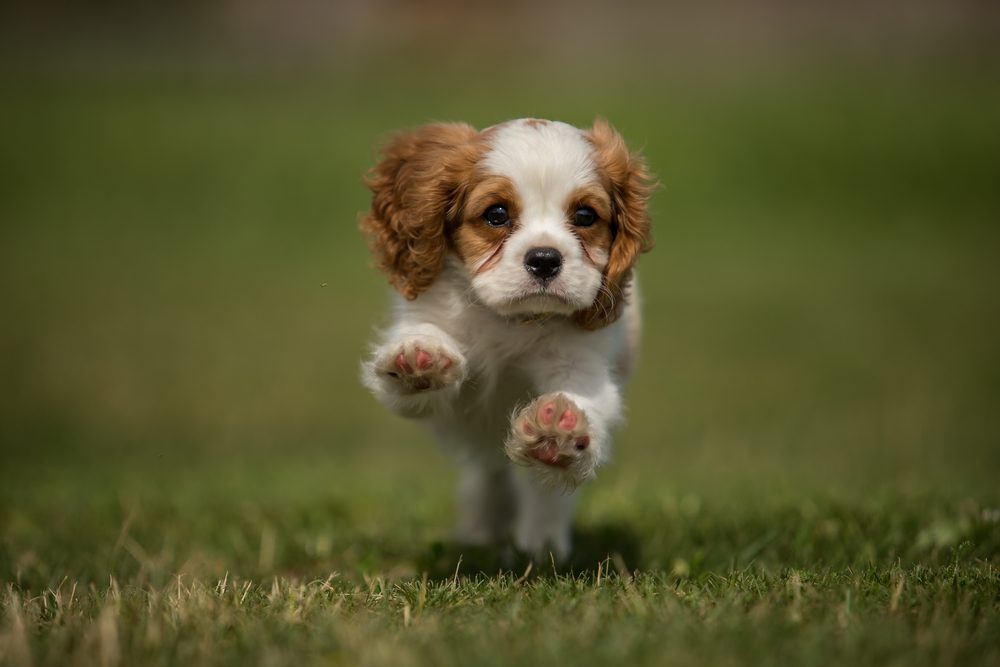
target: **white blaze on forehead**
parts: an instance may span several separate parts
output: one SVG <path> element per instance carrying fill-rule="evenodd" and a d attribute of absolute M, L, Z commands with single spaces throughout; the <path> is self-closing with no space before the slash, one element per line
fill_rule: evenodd
<path fill-rule="evenodd" d="M 571 194 L 579 188 L 598 181 L 590 144 L 581 130 L 561 122 L 527 120 L 519 120 L 497 127 L 491 150 L 484 156 L 484 166 L 488 172 L 508 178 L 515 186 L 521 199 L 523 216 L 556 216 L 561 220 L 567 215 L 564 209 Z"/>

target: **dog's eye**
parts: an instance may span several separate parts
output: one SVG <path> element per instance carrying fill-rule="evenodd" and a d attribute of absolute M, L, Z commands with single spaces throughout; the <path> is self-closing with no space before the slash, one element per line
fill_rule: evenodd
<path fill-rule="evenodd" d="M 483 215 L 483 218 L 490 227 L 501 227 L 509 224 L 510 220 L 506 207 L 499 205 L 495 205 L 488 208 Z"/>
<path fill-rule="evenodd" d="M 595 211 L 589 207 L 581 207 L 575 212 L 573 220 L 573 225 L 580 227 L 590 227 L 597 221 L 598 217 Z"/>

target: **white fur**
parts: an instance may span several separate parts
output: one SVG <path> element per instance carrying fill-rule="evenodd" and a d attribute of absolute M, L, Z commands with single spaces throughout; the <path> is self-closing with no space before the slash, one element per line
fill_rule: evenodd
<path fill-rule="evenodd" d="M 501 541 L 512 532 L 517 548 L 542 558 L 550 551 L 559 559 L 569 553 L 573 489 L 594 475 L 595 469 L 610 457 L 610 432 L 622 413 L 619 371 L 630 354 L 629 323 L 636 322 L 636 305 L 631 298 L 621 319 L 593 332 L 581 329 L 565 316 L 592 303 L 601 283 L 602 256 L 597 267 L 586 261 L 566 218 L 567 199 L 575 189 L 597 178 L 590 148 L 580 131 L 562 123 L 530 124 L 516 122 L 501 127 L 482 164 L 487 173 L 506 176 L 515 184 L 523 210 L 496 266 L 473 277 L 463 262 L 452 255 L 431 287 L 410 302 L 397 296 L 393 321 L 362 368 L 362 380 L 382 405 L 400 415 L 422 421 L 458 459 L 460 468 L 457 538 L 476 545 Z M 522 407 L 545 394 L 562 394 L 581 410 L 589 427 L 589 444 L 565 470 L 528 458 L 529 464 L 515 465 L 504 454 L 504 443 L 518 447 L 516 427 Z M 392 372 L 400 350 L 412 350 L 415 344 L 436 358 L 452 360 L 438 389 L 412 392 Z M 556 296 L 538 293 L 538 285 L 524 269 L 523 258 L 528 249 L 541 246 L 556 247 L 564 256 L 564 267 L 549 287 Z"/>

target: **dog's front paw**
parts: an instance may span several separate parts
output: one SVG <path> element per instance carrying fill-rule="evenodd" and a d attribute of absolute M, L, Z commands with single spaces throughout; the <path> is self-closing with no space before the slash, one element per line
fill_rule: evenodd
<path fill-rule="evenodd" d="M 416 336 L 407 338 L 385 345 L 377 351 L 374 365 L 376 372 L 390 381 L 399 392 L 406 394 L 419 394 L 457 386 L 464 379 L 466 363 L 461 353 L 441 341 L 429 336 Z"/>
<path fill-rule="evenodd" d="M 540 396 L 513 416 L 511 431 L 505 445 L 506 453 L 513 461 L 533 466 L 548 482 L 570 488 L 574 488 L 583 482 L 593 477 L 596 463 L 591 432 L 586 415 L 572 400 L 559 392 Z"/>

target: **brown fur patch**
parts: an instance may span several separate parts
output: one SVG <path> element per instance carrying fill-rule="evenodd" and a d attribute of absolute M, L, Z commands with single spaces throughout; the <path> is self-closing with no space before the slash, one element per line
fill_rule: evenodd
<path fill-rule="evenodd" d="M 612 213 L 610 197 L 603 187 L 595 184 L 578 189 L 570 198 L 567 210 L 567 215 L 571 225 L 571 229 L 580 240 L 584 252 L 589 261 L 601 268 L 594 256 L 599 252 L 604 258 L 608 258 L 612 241 Z M 571 224 L 577 210 L 582 207 L 588 207 L 594 210 L 599 218 L 591 227 L 578 227 Z"/>
<path fill-rule="evenodd" d="M 477 163 L 486 147 L 480 135 L 472 126 L 458 123 L 435 123 L 396 136 L 384 149 L 382 159 L 367 176 L 366 183 L 373 193 L 372 210 L 359 222 L 378 266 L 388 275 L 390 283 L 407 299 L 413 299 L 430 286 L 440 271 L 448 248 L 449 233 L 458 223 Z"/>
<path fill-rule="evenodd" d="M 654 185 L 645 162 L 639 154 L 630 152 L 621 136 L 603 119 L 598 119 L 586 136 L 594 148 L 595 160 L 605 188 L 610 196 L 612 238 L 608 263 L 604 270 L 602 290 L 591 307 L 577 312 L 573 318 L 584 329 L 598 329 L 615 321 L 620 315 L 626 300 L 633 267 L 639 254 L 652 249 L 651 224 L 648 212 L 648 204 Z"/>
<path fill-rule="evenodd" d="M 496 264 L 500 256 L 500 251 L 516 222 L 520 208 L 515 187 L 507 178 L 492 175 L 475 184 L 466 198 L 462 223 L 455 229 L 452 241 L 456 251 L 462 260 L 477 274 L 488 270 Z M 492 227 L 485 222 L 482 217 L 486 210 L 495 205 L 504 205 L 513 223 L 504 227 Z"/>
<path fill-rule="evenodd" d="M 547 126 L 550 122 L 548 120 L 531 118 L 524 121 L 525 124 L 530 127 L 536 129 Z"/>

